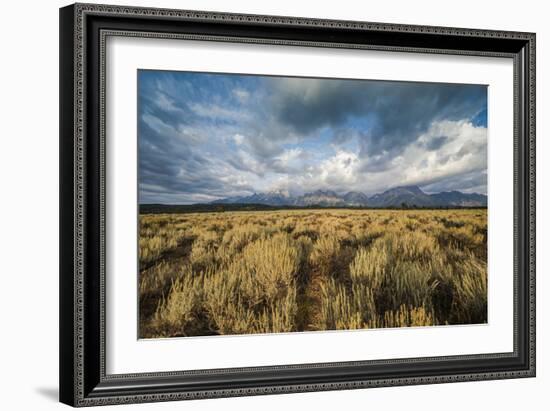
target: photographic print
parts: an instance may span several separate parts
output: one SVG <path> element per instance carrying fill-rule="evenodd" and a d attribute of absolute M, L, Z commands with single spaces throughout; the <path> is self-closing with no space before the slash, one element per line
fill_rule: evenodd
<path fill-rule="evenodd" d="M 147 70 L 138 70 L 139 281 L 139 338 L 157 338 L 475 324 L 487 324 L 487 85 L 296 77 Z"/>
<path fill-rule="evenodd" d="M 243 14 L 74 3 L 59 10 L 59 218 L 59 401 L 76 407 L 181 400 L 522 378 L 536 376 L 536 149 L 536 33 L 529 32 Z"/>

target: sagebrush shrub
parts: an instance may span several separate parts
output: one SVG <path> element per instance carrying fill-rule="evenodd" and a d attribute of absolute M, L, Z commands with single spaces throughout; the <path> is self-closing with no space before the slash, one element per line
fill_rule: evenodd
<path fill-rule="evenodd" d="M 483 210 L 331 210 L 322 209 L 183 214 L 140 215 L 139 249 L 140 337 L 161 337 L 214 334 L 239 334 L 341 329 L 351 329 L 485 323 L 487 318 L 487 213 Z"/>

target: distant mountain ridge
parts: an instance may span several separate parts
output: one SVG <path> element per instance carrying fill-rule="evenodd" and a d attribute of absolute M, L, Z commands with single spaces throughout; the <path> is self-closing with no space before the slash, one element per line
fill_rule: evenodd
<path fill-rule="evenodd" d="M 381 193 L 370 196 L 360 192 L 351 191 L 344 194 L 339 194 L 331 190 L 318 190 L 299 196 L 292 196 L 288 191 L 280 190 L 263 193 L 255 193 L 249 196 L 231 197 L 214 201 L 209 204 L 258 204 L 272 206 L 290 206 L 305 207 L 309 206 L 332 207 L 370 207 L 374 208 L 415 207 L 487 207 L 487 195 L 475 193 L 464 193 L 457 191 L 452 191 L 428 194 L 415 185 L 392 188 Z"/>

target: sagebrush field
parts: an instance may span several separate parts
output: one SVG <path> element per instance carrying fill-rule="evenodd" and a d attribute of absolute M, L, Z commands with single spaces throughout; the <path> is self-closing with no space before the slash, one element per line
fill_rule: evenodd
<path fill-rule="evenodd" d="M 306 331 L 487 323 L 487 211 L 483 209 L 459 210 L 378 210 L 320 209 L 316 210 L 295 210 L 176 214 L 141 214 L 140 219 L 140 266 L 139 289 L 141 338 Z"/>

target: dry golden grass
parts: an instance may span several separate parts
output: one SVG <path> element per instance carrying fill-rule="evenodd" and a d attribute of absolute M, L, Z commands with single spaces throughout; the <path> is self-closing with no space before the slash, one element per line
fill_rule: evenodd
<path fill-rule="evenodd" d="M 483 323 L 487 322 L 487 210 L 322 210 L 298 210 L 144 215 L 140 216 L 140 336 L 145 338 L 202 335 L 258 333 Z"/>

